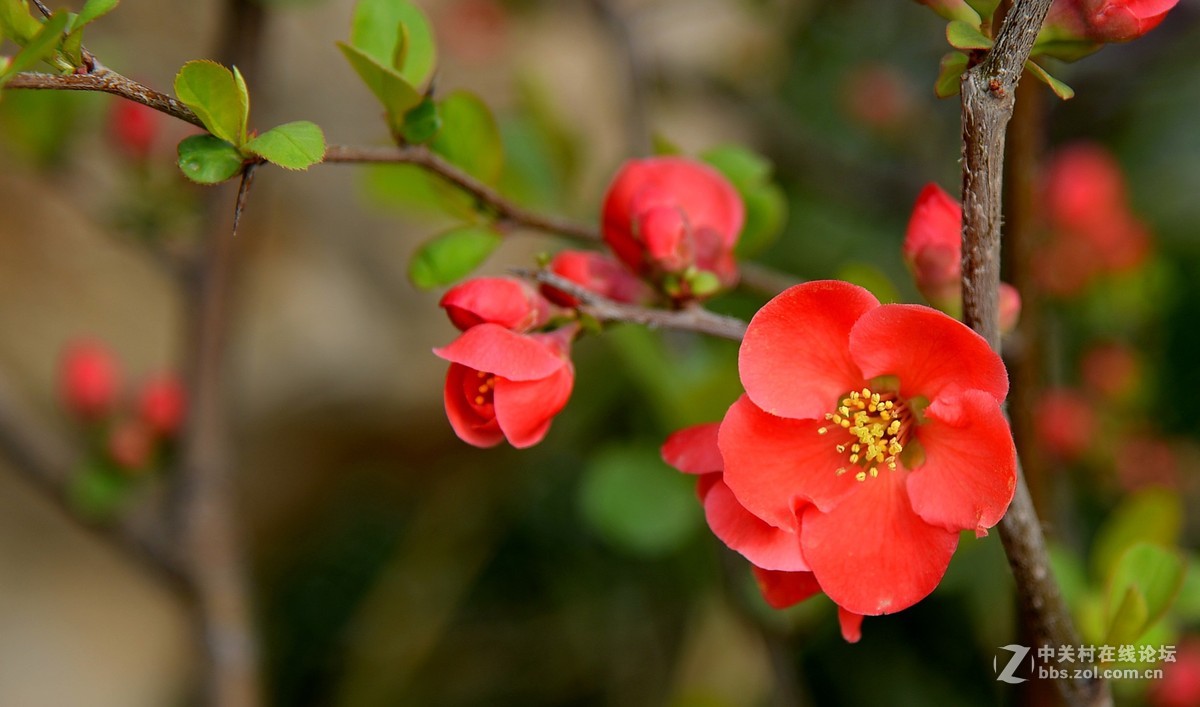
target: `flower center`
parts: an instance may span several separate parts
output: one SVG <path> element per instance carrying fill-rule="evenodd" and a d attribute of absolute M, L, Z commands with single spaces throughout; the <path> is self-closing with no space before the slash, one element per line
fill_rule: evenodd
<path fill-rule="evenodd" d="M 835 443 L 836 452 L 848 455 L 849 464 L 860 468 L 854 475 L 859 482 L 878 476 L 880 465 L 895 471 L 898 458 L 910 438 L 911 415 L 906 403 L 893 392 L 876 393 L 865 387 L 860 391 L 853 391 L 843 398 L 835 412 L 827 413 L 824 418 L 833 424 L 820 427 L 817 433 L 825 435 L 840 428 L 850 435 L 848 441 Z M 838 476 L 847 473 L 847 467 L 840 467 L 835 471 Z"/>
<path fill-rule="evenodd" d="M 482 406 L 492 404 L 494 396 L 494 390 L 496 383 L 496 376 L 492 374 L 482 371 L 477 371 L 477 375 L 478 385 L 475 389 L 475 394 L 473 400 L 476 406 Z"/>

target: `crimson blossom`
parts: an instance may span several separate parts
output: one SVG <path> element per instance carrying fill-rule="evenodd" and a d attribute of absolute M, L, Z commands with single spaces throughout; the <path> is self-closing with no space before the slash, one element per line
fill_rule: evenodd
<path fill-rule="evenodd" d="M 1162 22 L 1168 12 L 1177 4 L 1179 0 L 1055 0 L 1046 18 L 1043 34 L 1057 41 L 1087 41 L 1099 43 L 1130 41 L 1145 34 Z"/>
<path fill-rule="evenodd" d="M 769 302 L 751 320 L 739 353 L 739 373 L 746 392 L 728 411 L 718 430 L 723 482 L 738 505 L 767 527 L 790 534 L 792 548 L 750 559 L 765 570 L 810 571 L 818 586 L 841 608 L 854 614 L 875 615 L 897 612 L 927 596 L 941 580 L 963 529 L 983 535 L 1002 518 L 1014 494 L 1017 454 L 1001 406 L 1009 387 L 1004 363 L 979 335 L 947 315 L 921 305 L 881 304 L 865 289 L 839 281 L 817 281 L 794 286 Z"/>
<path fill-rule="evenodd" d="M 655 157 L 628 161 L 617 174 L 607 192 L 603 204 L 602 225 L 603 237 L 618 259 L 634 272 L 657 283 L 671 296 L 680 300 L 707 296 L 736 283 L 738 276 L 733 251 L 745 220 L 745 208 L 737 191 L 718 171 L 702 163 L 682 157 Z"/>

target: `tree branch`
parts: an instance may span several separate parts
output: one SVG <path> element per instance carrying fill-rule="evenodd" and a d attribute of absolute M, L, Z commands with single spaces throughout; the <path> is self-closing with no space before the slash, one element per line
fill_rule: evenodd
<path fill-rule="evenodd" d="M 672 329 L 696 332 L 741 342 L 747 326 L 745 322 L 737 318 L 716 314 L 697 305 L 679 310 L 668 310 L 644 307 L 617 302 L 601 296 L 565 278 L 545 270 L 518 269 L 513 271 L 518 276 L 553 287 L 579 300 L 578 311 L 603 322 L 627 322 L 645 325 L 652 328 Z"/>
<path fill-rule="evenodd" d="M 1000 344 L 998 297 L 1000 257 L 1003 167 L 1006 127 L 1014 111 L 1015 89 L 1052 0 L 1017 0 L 1008 11 L 994 45 L 982 62 L 965 73 L 961 79 L 963 147 L 963 320 L 999 351 Z M 1016 582 L 1022 614 L 1037 642 L 1049 645 L 1079 645 L 1079 638 L 1050 567 L 1041 526 L 1031 501 L 1023 473 L 1018 469 L 1017 485 L 1011 506 L 998 527 Z M 1097 679 L 1065 678 L 1058 683 L 1065 700 L 1072 706 L 1112 704 L 1106 683 Z"/>

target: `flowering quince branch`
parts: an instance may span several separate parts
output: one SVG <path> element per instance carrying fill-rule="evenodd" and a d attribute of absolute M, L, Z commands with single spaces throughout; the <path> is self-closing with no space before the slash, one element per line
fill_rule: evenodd
<path fill-rule="evenodd" d="M 671 310 L 643 307 L 614 301 L 599 295 L 568 279 L 545 270 L 516 269 L 512 272 L 518 276 L 559 290 L 578 299 L 580 312 L 603 322 L 630 322 L 658 328 L 692 331 L 741 342 L 748 325 L 740 319 L 717 314 L 698 306 L 693 306 L 680 310 Z"/>
<path fill-rule="evenodd" d="M 963 322 L 981 334 L 994 351 L 1000 345 L 999 286 L 1001 207 L 1005 131 L 1014 109 L 1015 89 L 1052 0 L 1016 0 L 1006 14 L 995 44 L 980 63 L 963 74 L 961 81 L 963 146 L 963 224 L 962 277 Z M 998 526 L 1014 576 L 1023 613 L 1038 643 L 1053 645 L 1078 645 L 1079 639 L 1049 564 L 1042 531 L 1022 474 L 1018 473 L 1012 505 Z M 1068 677 L 1058 682 L 1065 699 L 1072 705 L 1110 704 L 1112 700 L 1104 681 Z"/>

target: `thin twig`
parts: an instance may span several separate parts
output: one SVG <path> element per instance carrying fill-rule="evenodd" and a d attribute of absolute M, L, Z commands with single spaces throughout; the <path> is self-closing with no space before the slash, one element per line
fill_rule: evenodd
<path fill-rule="evenodd" d="M 145 86 L 108 68 L 98 68 L 94 73 L 61 75 L 32 72 L 15 73 L 6 85 L 4 89 L 61 90 L 92 91 L 111 94 L 144 105 L 201 128 L 205 127 L 198 117 L 186 106 L 173 97 Z"/>
<path fill-rule="evenodd" d="M 1005 130 L 1014 110 L 1015 89 L 1052 0 L 1017 0 L 1006 14 L 994 47 L 979 64 L 964 74 L 961 81 L 963 145 L 963 320 L 999 351 L 1000 344 L 998 299 Z M 1023 474 L 1019 470 L 1013 502 L 998 527 L 1015 579 L 1023 617 L 1038 643 L 1054 646 L 1079 645 L 1079 638 L 1050 566 L 1043 535 Z M 1105 681 L 1070 676 L 1057 682 L 1065 700 L 1072 706 L 1112 704 Z"/>
<path fill-rule="evenodd" d="M 601 296 L 572 281 L 545 270 L 516 269 L 514 274 L 532 281 L 551 286 L 579 300 L 578 311 L 603 322 L 627 322 L 640 324 L 655 328 L 673 329 L 696 332 L 741 342 L 748 324 L 739 319 L 716 314 L 697 305 L 679 310 L 669 310 L 650 308 L 617 302 Z"/>

